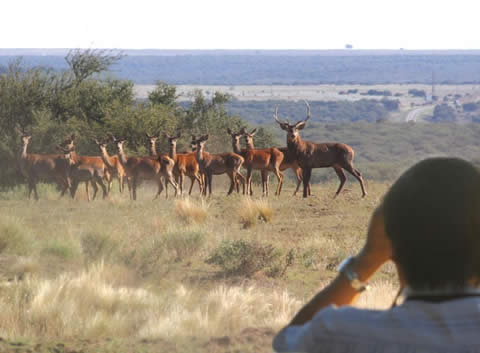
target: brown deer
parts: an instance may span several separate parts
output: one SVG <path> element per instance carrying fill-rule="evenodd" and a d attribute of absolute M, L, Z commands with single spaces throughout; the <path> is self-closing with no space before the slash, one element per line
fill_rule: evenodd
<path fill-rule="evenodd" d="M 73 145 L 70 145 L 66 148 L 59 146 L 59 147 L 64 153 L 64 157 L 69 163 L 68 176 L 72 185 L 70 190 L 72 199 L 74 199 L 79 183 L 84 182 L 86 183 L 87 200 L 90 201 L 89 189 L 88 188 L 89 182 L 91 183 L 94 190 L 93 200 L 95 199 L 98 189 L 97 183 L 101 186 L 103 193 L 103 199 L 105 199 L 108 194 L 107 188 L 104 183 L 104 179 L 108 179 L 104 177 L 108 171 L 105 166 L 88 159 L 88 157 L 80 158 L 76 153 Z"/>
<path fill-rule="evenodd" d="M 173 177 L 172 173 L 175 162 L 167 156 L 161 154 L 158 158 L 146 157 L 127 157 L 124 151 L 125 138 L 120 138 L 118 139 L 112 136 L 113 141 L 117 148 L 120 161 L 126 173 L 128 183 L 131 190 L 131 198 L 136 201 L 136 189 L 140 180 L 152 180 L 156 182 L 158 186 L 157 194 L 154 199 L 158 198 L 164 188 L 162 181 L 162 176 L 168 182 L 177 190 L 178 186 Z"/>
<path fill-rule="evenodd" d="M 159 137 L 159 133 L 157 131 L 157 133 L 153 135 L 148 135 L 150 134 L 146 133 L 145 134 L 149 141 L 150 146 L 150 156 L 153 157 L 158 157 L 156 143 Z"/>
<path fill-rule="evenodd" d="M 252 171 L 256 169 L 261 171 L 263 196 L 268 196 L 269 189 L 268 191 L 269 172 L 273 171 L 277 177 L 278 181 L 277 189 L 275 194 L 278 195 L 283 178 L 283 173 L 280 172 L 280 166 L 284 158 L 283 153 L 276 148 L 256 149 L 253 148 L 253 142 L 249 145 L 247 141 L 247 149 L 242 150 L 240 146 L 240 137 L 243 136 L 246 132 L 243 128 L 240 133 L 233 133 L 228 127 L 227 131 L 232 138 L 232 145 L 234 152 L 240 155 L 244 158 L 244 166 L 247 170 L 247 194 L 251 195 L 252 193 L 251 185 L 252 179 Z M 255 134 L 255 131 L 252 136 Z"/>
<path fill-rule="evenodd" d="M 242 182 L 243 186 L 243 194 L 245 194 L 245 178 L 240 172 L 244 159 L 243 157 L 235 153 L 211 154 L 205 151 L 205 145 L 209 135 L 200 136 L 196 141 L 196 158 L 200 168 L 201 173 L 205 175 L 205 182 L 203 186 L 203 194 L 206 195 L 207 188 L 210 196 L 212 193 L 212 176 L 214 175 L 227 174 L 230 179 L 230 187 L 227 195 L 230 195 L 236 187 L 238 191 L 237 183 L 239 178 Z"/>
<path fill-rule="evenodd" d="M 195 180 L 197 180 L 200 190 L 201 195 L 203 191 L 203 178 L 201 177 L 199 165 L 196 159 L 196 153 L 194 152 L 183 154 L 176 154 L 176 145 L 179 138 L 181 138 L 181 133 L 178 133 L 177 136 L 171 136 L 167 134 L 164 134 L 168 141 L 169 145 L 169 157 L 175 161 L 175 166 L 173 170 L 173 174 L 176 180 L 179 184 L 180 190 L 180 195 L 184 195 L 183 194 L 184 179 L 185 175 L 189 177 L 191 181 L 189 192 L 189 196 L 191 194 Z"/>
<path fill-rule="evenodd" d="M 307 108 L 307 118 L 294 124 L 290 124 L 285 121 L 283 122 L 278 119 L 278 106 L 275 107 L 274 119 L 287 134 L 287 146 L 288 150 L 296 155 L 297 161 L 303 172 L 303 197 L 308 197 L 308 186 L 310 182 L 312 168 L 320 168 L 333 167 L 340 180 L 340 184 L 334 197 L 339 195 L 346 181 L 345 169 L 359 181 L 362 192 L 362 198 L 367 195 L 361 173 L 353 167 L 354 151 L 352 147 L 342 143 L 315 143 L 302 140 L 299 131 L 305 127 L 307 122 L 310 117 L 310 108 L 308 102 L 305 101 Z"/>
<path fill-rule="evenodd" d="M 68 176 L 68 161 L 64 158 L 62 154 L 29 154 L 27 150 L 31 137 L 31 135 L 17 129 L 21 137 L 22 144 L 18 158 L 18 164 L 21 172 L 27 180 L 28 188 L 28 195 L 29 199 L 33 190 L 35 200 L 39 199 L 36 185 L 40 180 L 51 181 L 55 181 L 62 191 L 62 196 L 71 185 L 71 182 Z"/>
<path fill-rule="evenodd" d="M 124 179 L 126 175 L 124 168 L 120 161 L 119 155 L 109 156 L 107 149 L 107 144 L 106 140 L 100 141 L 99 142 L 96 138 L 95 141 L 101 152 L 101 156 L 103 161 L 107 167 L 111 176 L 118 179 L 120 193 L 122 193 L 124 189 Z M 110 191 L 110 188 L 107 189 Z"/>
<path fill-rule="evenodd" d="M 107 194 L 109 193 L 110 187 L 112 183 L 112 176 L 107 166 L 104 162 L 101 156 L 81 156 L 76 153 L 75 148 L 75 143 L 76 137 L 74 133 L 68 138 L 66 139 L 58 146 L 60 150 L 67 154 L 71 154 L 71 159 L 76 165 L 83 164 L 90 166 L 98 171 L 98 173 L 103 175 L 103 179 L 107 185 Z M 97 178 L 92 178 L 86 181 L 86 187 L 87 197 L 89 200 L 89 194 L 88 183 L 90 182 L 94 189 L 94 194 L 93 199 L 95 199 L 97 190 L 98 190 L 97 186 L 95 185 Z M 104 170 L 101 173 L 100 170 Z"/>
<path fill-rule="evenodd" d="M 299 166 L 294 153 L 289 152 L 287 147 L 276 147 L 284 156 L 279 168 L 281 172 L 288 169 L 293 169 L 294 172 L 297 179 L 297 185 L 296 189 L 293 194 L 293 196 L 296 196 L 302 182 L 302 170 Z M 247 149 L 255 149 L 253 139 L 256 133 L 256 128 L 249 133 L 246 130 L 246 128 L 242 128 L 241 133 L 243 133 Z M 278 195 L 280 195 L 282 189 L 283 183 L 283 177 L 278 190 Z M 310 194 L 310 184 L 309 186 L 309 196 Z"/>

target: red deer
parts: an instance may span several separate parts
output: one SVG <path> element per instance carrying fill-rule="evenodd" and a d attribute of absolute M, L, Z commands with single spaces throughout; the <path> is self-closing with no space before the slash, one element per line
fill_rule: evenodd
<path fill-rule="evenodd" d="M 117 148 L 120 161 L 126 173 L 127 181 L 132 186 L 128 185 L 131 190 L 131 198 L 136 201 L 136 189 L 140 180 L 153 180 L 157 183 L 158 187 L 157 193 L 154 199 L 158 198 L 164 188 L 161 178 L 164 177 L 166 181 L 173 185 L 173 187 L 177 190 L 177 184 L 174 179 L 172 173 L 175 162 L 167 156 L 161 154 L 158 158 L 144 157 L 127 157 L 124 151 L 125 138 L 116 139 L 116 138 L 112 136 L 114 142 Z"/>
<path fill-rule="evenodd" d="M 97 183 L 101 186 L 103 193 L 103 200 L 108 195 L 107 188 L 104 183 L 105 175 L 107 171 L 105 167 L 93 161 L 88 161 L 87 157 L 80 158 L 75 152 L 73 144 L 66 148 L 60 147 L 69 163 L 68 176 L 71 180 L 72 185 L 71 188 L 71 198 L 75 198 L 76 191 L 80 182 L 86 182 L 87 200 L 90 201 L 90 197 L 88 188 L 88 184 L 90 181 L 94 189 L 93 199 L 95 199 L 98 190 Z"/>
<path fill-rule="evenodd" d="M 303 141 L 299 133 L 306 125 L 306 123 L 310 117 L 310 108 L 307 101 L 305 101 L 307 108 L 307 118 L 294 124 L 290 124 L 286 121 L 282 122 L 278 119 L 278 106 L 275 107 L 274 119 L 287 134 L 287 147 L 289 151 L 295 154 L 299 165 L 303 171 L 303 197 L 308 197 L 308 186 L 310 182 L 312 168 L 320 168 L 333 167 L 340 180 L 340 184 L 335 197 L 341 192 L 346 180 L 344 169 L 354 176 L 359 182 L 362 190 L 362 198 L 367 195 L 361 173 L 353 167 L 354 151 L 352 147 L 342 143 L 316 143 Z"/>
<path fill-rule="evenodd" d="M 279 168 L 283 173 L 283 171 L 291 168 L 295 173 L 297 180 L 297 186 L 295 192 L 292 194 L 295 196 L 299 189 L 302 182 L 302 170 L 299 166 L 294 153 L 289 152 L 287 147 L 277 147 L 278 150 L 283 153 L 284 157 Z M 255 149 L 253 141 L 257 129 L 253 129 L 249 134 L 244 127 L 241 131 L 242 132 L 248 149 Z M 280 195 L 283 184 L 283 178 L 278 191 L 278 195 Z M 310 184 L 309 186 L 309 196 L 310 194 Z"/>
<path fill-rule="evenodd" d="M 191 194 L 195 180 L 199 183 L 200 191 L 201 195 L 203 191 L 203 185 L 202 178 L 200 172 L 199 165 L 196 159 L 196 153 L 194 152 L 189 153 L 185 154 L 176 154 L 176 147 L 177 141 L 181 136 L 180 132 L 176 136 L 172 136 L 164 134 L 168 140 L 169 146 L 169 157 L 175 161 L 175 165 L 173 171 L 176 180 L 179 184 L 180 190 L 180 195 L 184 194 L 183 193 L 184 179 L 185 175 L 189 177 L 191 181 L 189 192 L 189 196 Z"/>
<path fill-rule="evenodd" d="M 40 180 L 55 181 L 62 190 L 62 196 L 69 187 L 71 187 L 70 179 L 68 177 L 68 161 L 60 154 L 28 154 L 27 149 L 32 135 L 17 130 L 21 134 L 22 146 L 18 158 L 18 164 L 21 172 L 27 180 L 28 188 L 28 196 L 30 199 L 32 191 L 34 192 L 34 198 L 38 201 L 38 195 L 36 185 Z"/>
<path fill-rule="evenodd" d="M 196 149 L 196 156 L 198 164 L 199 164 L 201 173 L 205 175 L 205 181 L 203 187 L 203 194 L 206 195 L 207 188 L 210 196 L 212 192 L 212 176 L 214 175 L 227 174 L 230 179 L 230 187 L 227 195 L 230 195 L 235 188 L 237 188 L 238 178 L 242 181 L 243 187 L 243 192 L 245 195 L 245 178 L 241 175 L 240 170 L 244 161 L 243 157 L 237 154 L 233 153 L 211 154 L 204 151 L 206 142 L 209 136 L 208 134 L 198 138 L 196 141 L 197 148 Z"/>
<path fill-rule="evenodd" d="M 110 156 L 107 150 L 107 141 L 98 141 L 96 138 L 94 141 L 98 146 L 101 152 L 101 157 L 108 169 L 111 176 L 118 178 L 119 187 L 119 191 L 122 193 L 124 189 L 124 178 L 127 176 L 119 158 L 118 155 Z M 107 189 L 110 191 L 110 188 Z"/>
<path fill-rule="evenodd" d="M 227 131 L 232 138 L 232 146 L 235 153 L 241 155 L 244 159 L 244 166 L 247 170 L 247 194 L 252 194 L 251 184 L 252 180 L 252 173 L 253 169 L 261 170 L 262 182 L 263 196 L 268 196 L 268 175 L 269 171 L 273 171 L 277 177 L 278 181 L 277 189 L 275 194 L 278 195 L 281 184 L 283 179 L 283 175 L 279 169 L 284 157 L 282 152 L 275 148 L 257 149 L 252 148 L 252 145 L 247 145 L 247 149 L 241 150 L 239 138 L 244 135 L 244 129 L 239 133 L 233 133 L 228 127 Z"/>
<path fill-rule="evenodd" d="M 67 154 L 71 154 L 71 159 L 77 166 L 81 163 L 91 167 L 98 171 L 97 174 L 102 174 L 104 180 L 107 184 L 107 194 L 109 193 L 112 182 L 112 176 L 106 164 L 103 162 L 102 157 L 98 156 L 79 156 L 75 151 L 75 134 L 73 134 L 60 144 L 59 148 Z M 97 178 L 89 178 L 91 179 L 85 178 L 88 179 L 85 183 L 85 187 L 87 192 L 87 199 L 90 200 L 88 188 L 89 181 L 92 185 L 94 190 L 93 199 L 95 200 L 97 193 L 98 188 L 96 184 Z M 75 195 L 76 190 L 73 194 Z"/>

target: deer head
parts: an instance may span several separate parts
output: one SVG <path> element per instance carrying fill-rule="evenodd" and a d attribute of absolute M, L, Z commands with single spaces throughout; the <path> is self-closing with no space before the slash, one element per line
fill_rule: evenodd
<path fill-rule="evenodd" d="M 206 135 L 200 136 L 196 141 L 197 149 L 202 150 L 205 145 L 207 140 L 208 140 L 209 136 L 208 134 Z"/>
<path fill-rule="evenodd" d="M 164 134 L 164 137 L 167 138 L 168 142 L 170 147 L 175 149 L 176 148 L 177 140 L 181 138 L 181 134 L 179 131 L 176 136 L 171 136 L 167 134 Z"/>
<path fill-rule="evenodd" d="M 283 122 L 278 119 L 278 106 L 275 107 L 274 120 L 280 125 L 281 129 L 285 130 L 287 133 L 287 141 L 292 141 L 298 138 L 299 136 L 299 131 L 303 129 L 306 125 L 306 123 L 310 117 L 310 109 L 309 105 L 307 101 L 304 101 L 307 107 L 307 115 L 305 119 L 297 122 L 298 123 L 292 124 L 288 123 L 287 121 L 283 121 Z"/>
<path fill-rule="evenodd" d="M 254 129 L 249 133 L 246 131 L 246 128 L 243 128 L 242 130 L 245 141 L 245 142 L 247 145 L 248 146 L 253 146 L 253 138 L 255 135 L 257 130 L 256 128 Z"/>
<path fill-rule="evenodd" d="M 196 141 L 196 137 L 195 135 L 191 135 L 192 139 L 190 143 L 190 147 L 192 151 L 196 151 L 197 146 Z"/>
<path fill-rule="evenodd" d="M 235 144 L 239 144 L 240 143 L 240 139 L 243 134 L 244 128 L 239 132 L 237 133 L 233 132 L 230 128 L 227 128 L 227 132 L 232 138 L 232 139 Z"/>

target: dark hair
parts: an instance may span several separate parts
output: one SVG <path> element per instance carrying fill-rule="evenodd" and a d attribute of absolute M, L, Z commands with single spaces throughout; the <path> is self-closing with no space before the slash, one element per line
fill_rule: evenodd
<path fill-rule="evenodd" d="M 394 260 L 403 270 L 407 284 L 414 289 L 462 288 L 474 278 L 480 279 L 480 173 L 474 166 L 464 160 L 453 158 L 432 158 L 420 162 L 408 170 L 398 179 L 387 193 L 383 203 L 386 232 L 392 243 Z"/>

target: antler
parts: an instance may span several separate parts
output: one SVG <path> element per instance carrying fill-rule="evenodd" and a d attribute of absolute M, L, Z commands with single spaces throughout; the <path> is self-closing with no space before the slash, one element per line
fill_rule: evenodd
<path fill-rule="evenodd" d="M 305 99 L 304 101 L 307 107 L 307 116 L 305 120 L 302 122 L 306 122 L 310 117 L 310 107 L 307 101 Z"/>
<path fill-rule="evenodd" d="M 278 118 L 278 105 L 275 106 L 274 118 L 277 123 L 281 125 L 283 124 L 287 124 L 286 120 L 285 122 L 281 122 Z"/>

